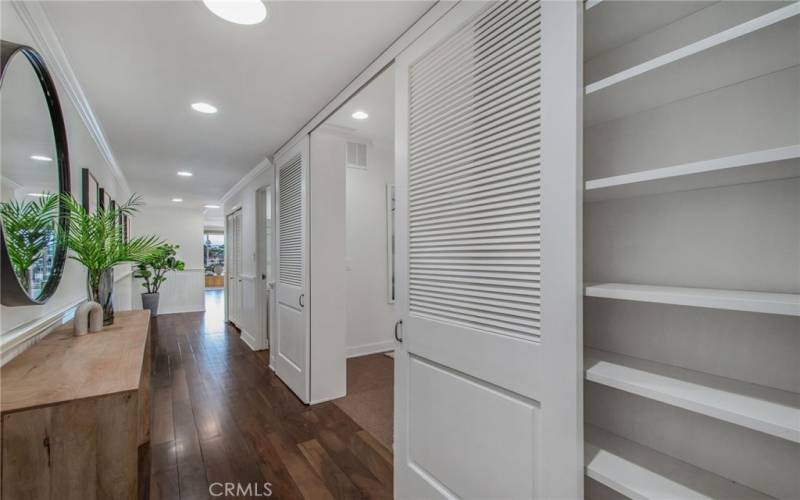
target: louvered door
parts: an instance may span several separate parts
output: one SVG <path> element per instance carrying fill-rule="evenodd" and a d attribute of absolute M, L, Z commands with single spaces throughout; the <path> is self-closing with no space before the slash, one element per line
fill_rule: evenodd
<path fill-rule="evenodd" d="M 396 68 L 398 264 L 398 312 L 396 366 L 395 473 L 397 498 L 579 498 L 582 493 L 582 456 L 579 405 L 581 395 L 579 313 L 579 104 L 578 2 L 460 2 L 398 58 Z"/>
<path fill-rule="evenodd" d="M 276 282 L 276 334 L 272 340 L 275 353 L 274 367 L 277 374 L 302 401 L 309 403 L 309 325 L 306 298 L 307 282 L 307 213 L 306 196 L 308 149 L 308 141 L 306 138 L 275 161 L 279 168 L 277 178 L 277 220 L 278 274 Z"/>

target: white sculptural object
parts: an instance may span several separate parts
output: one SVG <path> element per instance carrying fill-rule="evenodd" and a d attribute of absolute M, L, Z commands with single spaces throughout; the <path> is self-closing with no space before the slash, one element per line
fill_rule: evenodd
<path fill-rule="evenodd" d="M 87 333 L 94 333 L 102 330 L 103 326 L 103 310 L 99 303 L 91 301 L 87 301 L 79 305 L 75 313 L 73 323 L 75 336 L 81 336 Z"/>

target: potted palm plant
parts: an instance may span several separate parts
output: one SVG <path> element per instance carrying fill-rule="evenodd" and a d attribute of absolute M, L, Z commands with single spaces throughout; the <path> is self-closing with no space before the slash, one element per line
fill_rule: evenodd
<path fill-rule="evenodd" d="M 72 253 L 69 257 L 83 264 L 87 269 L 87 287 L 90 300 L 100 303 L 104 312 L 104 325 L 113 323 L 114 313 L 112 300 L 113 282 L 113 269 L 116 265 L 141 261 L 151 254 L 160 243 L 156 236 L 139 236 L 126 241 L 119 225 L 120 216 L 132 216 L 142 204 L 141 197 L 133 195 L 124 203 L 116 207 L 100 207 L 93 213 L 89 213 L 72 195 L 64 194 L 61 201 L 67 208 L 69 223 L 68 230 L 64 236 Z"/>
<path fill-rule="evenodd" d="M 152 252 L 138 263 L 133 276 L 143 280 L 142 285 L 147 291 L 141 294 L 143 308 L 151 310 L 151 316 L 157 316 L 160 295 L 159 291 L 160 287 L 167 279 L 166 274 L 171 271 L 183 271 L 185 267 L 184 262 L 178 260 L 176 256 L 179 246 L 165 243 L 160 245 Z"/>

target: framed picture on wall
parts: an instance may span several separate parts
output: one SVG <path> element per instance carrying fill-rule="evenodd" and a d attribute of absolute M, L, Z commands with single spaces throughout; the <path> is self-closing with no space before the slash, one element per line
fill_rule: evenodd
<path fill-rule="evenodd" d="M 100 205 L 100 186 L 96 179 L 91 173 L 88 168 L 82 168 L 82 207 L 89 213 L 94 213 Z"/>
<path fill-rule="evenodd" d="M 99 187 L 99 193 L 98 197 L 99 201 L 99 206 L 104 209 L 109 208 L 113 208 L 112 205 L 113 201 L 110 196 L 109 192 L 105 188 Z"/>

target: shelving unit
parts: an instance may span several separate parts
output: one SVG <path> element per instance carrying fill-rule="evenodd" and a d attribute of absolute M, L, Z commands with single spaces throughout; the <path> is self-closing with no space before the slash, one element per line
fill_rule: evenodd
<path fill-rule="evenodd" d="M 585 457 L 588 496 L 650 499 L 699 498 L 737 499 L 800 498 L 800 373 L 797 369 L 800 347 L 800 115 L 796 97 L 800 91 L 800 2 L 698 2 L 586 0 L 584 18 L 584 228 L 584 289 Z"/>
<path fill-rule="evenodd" d="M 788 146 L 677 165 L 585 181 L 585 200 L 590 202 L 708 188 L 790 178 L 800 177 L 800 145 Z"/>
<path fill-rule="evenodd" d="M 589 84 L 585 86 L 584 124 L 591 125 L 647 109 L 761 75 L 780 70 L 800 64 L 800 51 L 776 54 L 770 51 L 772 41 L 776 38 L 796 39 L 800 4 L 795 2 L 687 45 L 645 61 Z M 745 60 L 740 54 L 749 54 Z"/>
<path fill-rule="evenodd" d="M 712 5 L 715 1 L 699 0 L 688 2 L 658 2 L 636 1 L 624 2 L 604 0 L 585 0 L 585 10 L 584 18 L 587 59 L 596 55 L 632 41 L 660 27 L 669 25 L 673 22 Z"/>
<path fill-rule="evenodd" d="M 586 283 L 585 288 L 585 296 L 602 298 L 687 306 L 782 315 L 800 316 L 800 295 L 792 294 L 694 288 L 613 283 Z"/>
<path fill-rule="evenodd" d="M 727 479 L 610 433 L 591 425 L 587 425 L 585 431 L 585 444 L 584 449 L 586 473 L 589 477 L 633 499 L 750 499 L 754 500 L 771 498 Z"/>
<path fill-rule="evenodd" d="M 585 378 L 590 381 L 678 407 L 795 442 L 800 443 L 800 395 L 788 392 L 639 359 L 610 352 L 587 348 L 584 354 Z"/>

